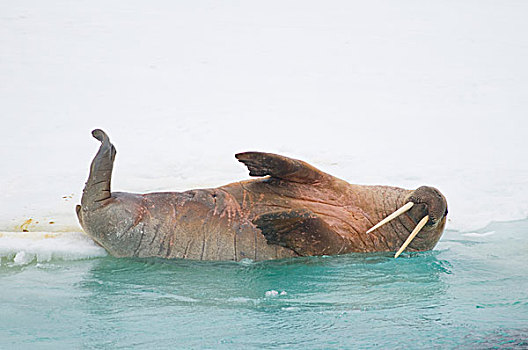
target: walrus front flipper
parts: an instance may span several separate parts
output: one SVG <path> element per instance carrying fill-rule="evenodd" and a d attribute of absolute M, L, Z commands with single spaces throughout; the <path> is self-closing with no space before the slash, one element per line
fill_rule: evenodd
<path fill-rule="evenodd" d="M 275 178 L 294 182 L 311 184 L 321 182 L 332 177 L 303 161 L 294 159 L 271 153 L 255 152 L 245 152 L 234 155 L 237 159 L 248 167 L 250 176 L 264 176 L 269 175 Z"/>
<path fill-rule="evenodd" d="M 110 188 L 111 182 L 111 178 L 116 151 L 105 132 L 99 129 L 97 129 L 92 131 L 92 136 L 101 142 L 100 148 L 99 149 L 91 164 L 89 177 L 84 188 L 80 206 L 88 208 L 94 208 L 100 205 L 101 202 L 111 197 L 111 192 Z"/>
<path fill-rule="evenodd" d="M 343 252 L 346 245 L 345 240 L 330 227 L 325 221 L 318 217 L 310 211 L 305 209 L 269 213 L 258 217 L 252 222 L 260 229 L 267 240 L 269 244 L 276 244 L 291 249 L 301 256 L 328 255 L 334 255 Z"/>

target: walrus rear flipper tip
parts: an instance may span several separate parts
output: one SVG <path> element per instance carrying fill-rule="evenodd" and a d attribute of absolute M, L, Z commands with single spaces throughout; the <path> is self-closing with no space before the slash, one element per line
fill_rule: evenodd
<path fill-rule="evenodd" d="M 101 142 L 99 149 L 92 161 L 90 168 L 90 172 L 83 193 L 81 200 L 81 206 L 85 208 L 94 208 L 99 206 L 102 201 L 111 197 L 111 177 L 113 168 L 113 164 L 116 154 L 116 149 L 111 143 L 106 133 L 100 129 L 96 129 L 92 131 L 92 136 Z"/>
<path fill-rule="evenodd" d="M 101 142 L 104 142 L 105 140 L 109 140 L 108 136 L 107 135 L 103 130 L 99 129 L 94 129 L 92 132 L 92 136 Z"/>

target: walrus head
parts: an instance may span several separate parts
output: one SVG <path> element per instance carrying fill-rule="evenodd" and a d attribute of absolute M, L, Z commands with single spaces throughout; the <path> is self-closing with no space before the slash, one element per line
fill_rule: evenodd
<path fill-rule="evenodd" d="M 439 190 L 433 187 L 426 186 L 422 186 L 410 193 L 405 199 L 405 204 L 367 231 L 368 234 L 381 226 L 395 219 L 405 213 L 412 219 L 416 225 L 406 240 L 395 255 L 397 258 L 413 241 L 412 250 L 427 250 L 438 241 L 444 229 L 448 211 L 446 199 Z M 413 242 L 415 238 L 421 231 L 420 238 Z"/>
<path fill-rule="evenodd" d="M 424 217 L 428 215 L 429 219 L 426 224 L 428 226 L 436 225 L 440 220 L 446 216 L 448 212 L 446 199 L 439 190 L 433 187 L 426 186 L 422 186 L 411 193 L 407 199 L 407 203 L 413 203 L 413 208 L 411 208 L 410 214 L 419 216 Z"/>

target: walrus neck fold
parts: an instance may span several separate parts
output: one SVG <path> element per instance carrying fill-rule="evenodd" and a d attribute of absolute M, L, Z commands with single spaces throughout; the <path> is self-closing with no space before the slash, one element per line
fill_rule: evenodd
<path fill-rule="evenodd" d="M 115 147 L 111 144 L 107 135 L 101 129 L 97 129 L 92 132 L 93 137 L 102 142 L 101 145 L 91 164 L 89 176 L 84 189 L 81 201 L 81 207 L 87 209 L 94 209 L 101 205 L 107 199 L 111 198 L 111 179 L 114 161 L 116 153 Z"/>

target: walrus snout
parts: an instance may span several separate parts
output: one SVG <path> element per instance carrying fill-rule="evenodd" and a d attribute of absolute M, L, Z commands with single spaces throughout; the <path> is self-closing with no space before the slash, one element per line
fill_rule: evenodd
<path fill-rule="evenodd" d="M 447 215 L 448 211 L 446 199 L 439 190 L 433 187 L 425 186 L 421 186 L 410 194 L 407 200 L 409 202 L 413 202 L 415 205 L 410 209 L 409 214 L 414 220 L 416 223 L 429 214 L 429 220 L 427 223 L 428 226 L 434 225 Z"/>

